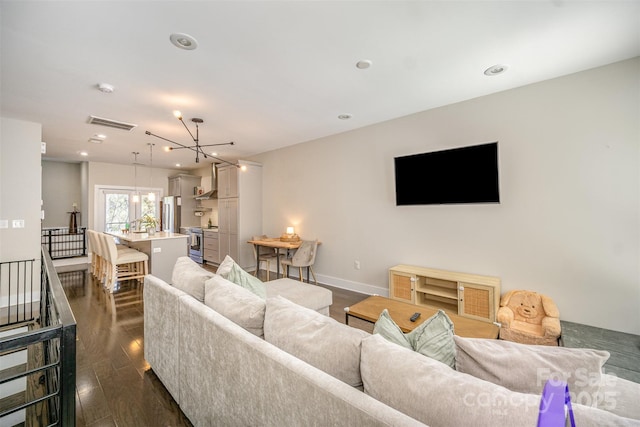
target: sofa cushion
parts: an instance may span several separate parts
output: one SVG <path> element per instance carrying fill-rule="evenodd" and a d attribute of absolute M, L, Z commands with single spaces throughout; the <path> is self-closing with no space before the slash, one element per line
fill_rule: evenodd
<path fill-rule="evenodd" d="M 600 388 L 599 400 L 597 404 L 598 408 L 611 412 L 624 417 L 640 420 L 640 406 L 638 403 L 640 400 L 640 384 L 619 377 L 614 375 L 603 373 Z"/>
<path fill-rule="evenodd" d="M 255 335 L 262 337 L 264 336 L 263 328 L 265 309 L 265 300 L 259 297 L 250 291 L 235 284 L 216 274 L 205 283 L 205 294 L 204 303 L 211 308 Z"/>
<path fill-rule="evenodd" d="M 267 295 L 267 298 L 282 296 L 291 301 L 304 307 L 317 311 L 322 314 L 329 315 L 329 307 L 332 303 L 332 292 L 322 287 L 308 284 L 287 278 L 282 278 L 265 283 Z"/>
<path fill-rule="evenodd" d="M 445 426 L 536 426 L 541 403 L 541 390 L 536 394 L 514 392 L 503 387 L 452 369 L 442 363 L 392 343 L 375 334 L 362 340 L 361 361 L 361 372 L 365 392 L 380 401 L 432 427 Z M 639 426 L 640 422 L 619 416 L 603 410 L 578 404 L 573 404 L 576 425 L 583 427 L 610 426 Z"/>
<path fill-rule="evenodd" d="M 389 342 L 377 333 L 362 341 L 361 370 L 365 393 L 430 426 L 497 426 L 536 425 L 540 397 L 530 394 L 516 393 L 486 381 L 455 371 L 443 363 Z"/>
<path fill-rule="evenodd" d="M 401 346 L 415 351 L 421 354 L 444 363 L 452 368 L 455 368 L 455 350 L 453 324 L 446 314 L 441 310 L 418 326 L 410 332 L 405 334 L 393 320 L 389 314 L 387 309 L 384 309 L 374 327 L 374 334 L 379 334 L 388 340 Z"/>
<path fill-rule="evenodd" d="M 266 341 L 354 387 L 362 387 L 362 381 L 360 373 L 360 352 L 362 339 L 370 335 L 364 331 L 347 326 L 317 312 L 294 303 L 282 297 L 267 298 L 264 326 L 264 336 Z"/>
<path fill-rule="evenodd" d="M 547 379 L 562 380 L 567 382 L 574 401 L 589 406 L 597 404 L 602 372 L 602 367 L 609 357 L 609 353 L 605 351 L 536 345 L 527 345 L 501 340 L 456 337 L 454 337 L 457 350 L 456 363 L 457 370 L 505 387 L 513 391 L 540 394 Z"/>
<path fill-rule="evenodd" d="M 205 282 L 215 274 L 205 270 L 188 257 L 184 256 L 177 259 L 172 272 L 172 285 L 177 288 L 196 298 L 199 302 L 204 302 L 204 294 L 205 296 L 204 286 Z"/>

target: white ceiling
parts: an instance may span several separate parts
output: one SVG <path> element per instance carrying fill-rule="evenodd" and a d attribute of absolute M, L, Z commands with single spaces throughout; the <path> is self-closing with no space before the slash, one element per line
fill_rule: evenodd
<path fill-rule="evenodd" d="M 186 168 L 196 167 L 194 152 L 163 152 L 164 141 L 145 135 L 146 130 L 184 144 L 192 143 L 186 130 L 172 115 L 173 110 L 179 109 L 193 132 L 191 117 L 201 117 L 200 144 L 233 142 L 237 145 L 217 148 L 220 157 L 231 160 L 327 136 L 428 109 L 619 61 L 640 55 L 640 1 L 310 1 L 0 1 L 1 116 L 42 123 L 48 159 L 132 163 L 132 151 L 140 151 L 139 161 L 148 163 L 149 141 L 157 144 L 152 157 L 155 166 L 173 167 L 178 161 Z M 138 124 L 131 133 L 86 123 L 90 115 Z M 191 51 L 181 50 L 170 44 L 169 35 L 178 32 L 196 37 L 200 47 Z M 507 73 L 487 78 L 482 71 L 498 63 L 510 65 Z M 96 88 L 102 81 L 116 86 L 114 93 L 104 94 Z M 102 145 L 87 141 L 99 132 L 108 136 Z M 357 69 L 355 63 L 366 58 L 374 64 L 367 70 Z M 351 120 L 338 120 L 339 114 L 352 114 Z"/>

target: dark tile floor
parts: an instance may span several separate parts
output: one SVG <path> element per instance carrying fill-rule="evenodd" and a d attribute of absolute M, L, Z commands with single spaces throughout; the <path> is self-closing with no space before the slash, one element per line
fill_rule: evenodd
<path fill-rule="evenodd" d="M 594 327 L 566 321 L 561 321 L 563 345 L 567 347 L 582 348 L 590 348 L 609 351 L 610 357 L 604 367 L 605 372 L 623 378 L 640 383 L 640 336 L 621 332 Z"/>
<path fill-rule="evenodd" d="M 192 426 L 144 359 L 143 315 L 142 286 L 135 283 L 124 282 L 114 294 L 106 293 L 87 271 L 76 266 L 60 267 L 58 273 L 77 321 L 77 386 L 76 413 L 78 426 Z M 612 355 L 606 366 L 606 371 L 640 383 L 640 337 L 563 321 L 563 336 L 565 345 L 571 347 L 588 347 L 608 350 Z M 333 293 L 333 304 L 330 311 L 330 316 L 343 324 L 345 320 L 344 308 L 364 299 L 366 295 L 327 286 Z M 352 318 L 350 325 L 372 332 L 372 324 Z"/>

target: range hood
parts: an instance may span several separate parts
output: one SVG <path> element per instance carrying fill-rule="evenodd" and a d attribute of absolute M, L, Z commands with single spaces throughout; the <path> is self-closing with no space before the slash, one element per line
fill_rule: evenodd
<path fill-rule="evenodd" d="M 212 164 L 211 177 L 211 190 L 196 197 L 195 196 L 196 200 L 203 200 L 216 199 L 218 198 L 217 193 L 217 174 L 216 163 Z"/>

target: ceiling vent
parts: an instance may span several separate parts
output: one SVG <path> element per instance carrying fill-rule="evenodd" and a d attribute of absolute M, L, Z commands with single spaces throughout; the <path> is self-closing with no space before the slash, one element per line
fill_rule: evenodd
<path fill-rule="evenodd" d="M 133 124 L 95 116 L 91 115 L 89 119 L 88 123 L 98 125 L 119 129 L 123 130 L 130 131 L 138 125 Z"/>

